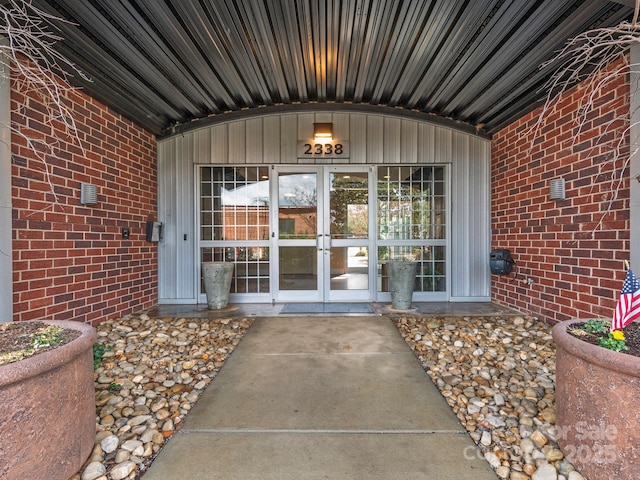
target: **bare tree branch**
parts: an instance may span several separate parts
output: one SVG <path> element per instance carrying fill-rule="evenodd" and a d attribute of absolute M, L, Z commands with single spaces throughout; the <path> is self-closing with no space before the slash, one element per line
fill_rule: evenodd
<path fill-rule="evenodd" d="M 29 0 L 10 0 L 0 5 L 0 36 L 6 39 L 5 43 L 0 44 L 0 65 L 4 67 L 4 75 L 0 76 L 0 81 L 7 82 L 11 81 L 11 72 L 15 72 L 16 89 L 23 95 L 37 99 L 44 107 L 45 111 L 43 122 L 51 128 L 52 134 L 48 137 L 38 135 L 30 129 L 12 122 L 8 125 L 0 125 L 25 140 L 27 146 L 43 164 L 46 180 L 57 204 L 57 197 L 55 193 L 47 158 L 57 158 L 60 136 L 56 136 L 56 130 L 62 129 L 61 134 L 67 136 L 70 142 L 78 146 L 84 156 L 86 153 L 68 100 L 69 94 L 78 90 L 71 86 L 69 80 L 75 76 L 89 80 L 71 61 L 54 49 L 54 45 L 63 38 L 55 33 L 55 22 L 70 23 L 65 20 L 47 13 L 37 8 Z"/>
<path fill-rule="evenodd" d="M 540 68 L 553 68 L 554 73 L 543 87 L 547 94 L 545 102 L 536 122 L 527 133 L 532 135 L 531 149 L 538 142 L 547 118 L 555 114 L 561 115 L 563 97 L 570 89 L 577 88 L 578 107 L 572 116 L 576 126 L 569 144 L 560 147 L 573 149 L 585 141 L 584 136 L 592 126 L 588 117 L 597 107 L 598 98 L 603 92 L 612 91 L 619 83 L 619 79 L 640 71 L 640 65 L 629 63 L 628 52 L 632 45 L 640 44 L 640 27 L 637 23 L 640 1 L 637 0 L 633 23 L 624 22 L 614 27 L 591 30 L 583 33 L 569 40 L 561 51 Z M 601 200 L 604 207 L 601 217 L 591 233 L 603 228 L 606 216 L 610 213 L 625 183 L 632 156 L 640 151 L 640 143 L 635 139 L 625 142 L 633 128 L 640 122 L 631 122 L 631 112 L 625 112 L 610 119 L 601 126 L 599 135 L 591 140 L 591 147 L 585 151 L 588 155 L 602 158 L 596 178 L 605 179 L 610 175 L 608 191 Z M 630 85 L 631 95 L 639 92 L 639 85 Z M 630 176 L 640 180 L 640 171 Z M 597 186 L 592 185 L 591 194 Z"/>

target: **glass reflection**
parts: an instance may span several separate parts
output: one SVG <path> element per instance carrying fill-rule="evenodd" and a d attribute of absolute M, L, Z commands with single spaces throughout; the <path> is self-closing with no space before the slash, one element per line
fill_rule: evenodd
<path fill-rule="evenodd" d="M 316 247 L 279 247 L 279 288 L 282 290 L 316 290 L 318 287 L 318 276 L 316 258 Z"/>
<path fill-rule="evenodd" d="M 364 247 L 333 247 L 331 250 L 331 273 L 330 286 L 331 290 L 369 290 L 368 248 Z"/>
<path fill-rule="evenodd" d="M 317 177 L 315 173 L 295 174 L 281 173 L 279 177 L 278 198 L 278 209 L 279 239 L 308 239 L 315 238 L 317 233 Z"/>
<path fill-rule="evenodd" d="M 330 231 L 332 238 L 339 239 L 357 239 L 368 238 L 368 177 L 366 172 L 356 172 L 352 173 L 330 173 L 330 218 L 331 222 Z"/>

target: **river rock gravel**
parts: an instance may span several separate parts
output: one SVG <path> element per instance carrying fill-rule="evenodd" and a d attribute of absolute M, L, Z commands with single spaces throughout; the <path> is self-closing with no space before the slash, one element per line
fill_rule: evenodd
<path fill-rule="evenodd" d="M 555 425 L 555 351 L 549 326 L 528 317 L 423 317 L 413 315 L 392 317 L 398 329 L 477 446 L 477 452 L 491 465 L 500 480 L 585 480 L 564 457 L 557 444 Z M 170 317 L 153 319 L 143 313 L 105 322 L 97 327 L 98 343 L 105 346 L 105 353 L 99 368 L 95 371 L 97 432 L 93 449 L 82 470 L 69 480 L 132 480 L 140 478 L 168 439 L 182 426 L 183 420 L 251 325 L 253 319 L 243 318 L 191 319 Z"/>
<path fill-rule="evenodd" d="M 225 360 L 238 344 L 252 323 L 252 319 L 240 318 L 191 319 L 170 317 L 164 318 L 152 318 L 143 313 L 105 322 L 96 327 L 99 343 L 104 346 L 103 359 L 95 372 L 97 432 L 93 449 L 82 470 L 69 480 L 132 480 L 140 477 L 166 442 L 182 425 L 184 419 L 206 387 L 216 375 Z"/>
<path fill-rule="evenodd" d="M 394 321 L 400 332 L 478 447 L 480 453 L 490 464 L 500 479 L 518 480 L 585 480 L 565 458 L 558 446 L 555 425 L 555 350 L 549 325 L 527 317 L 449 317 L 437 318 L 395 317 Z"/>

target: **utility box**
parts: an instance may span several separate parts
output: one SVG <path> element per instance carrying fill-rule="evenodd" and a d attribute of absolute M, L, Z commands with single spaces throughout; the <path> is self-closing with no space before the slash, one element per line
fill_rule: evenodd
<path fill-rule="evenodd" d="M 161 222 L 147 221 L 146 224 L 146 241 L 151 242 L 159 242 L 162 238 L 162 228 L 163 224 Z"/>
<path fill-rule="evenodd" d="M 512 270 L 513 266 L 515 262 L 512 257 L 510 251 L 507 249 L 497 249 L 490 252 L 490 268 L 492 274 L 501 275 L 508 275 Z"/>

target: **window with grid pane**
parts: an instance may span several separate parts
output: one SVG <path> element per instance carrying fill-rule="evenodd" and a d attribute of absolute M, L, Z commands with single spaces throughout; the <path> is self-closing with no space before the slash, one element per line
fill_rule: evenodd
<path fill-rule="evenodd" d="M 378 168 L 377 218 L 378 254 L 382 291 L 387 291 L 386 270 L 384 263 L 390 259 L 404 257 L 418 261 L 415 292 L 446 292 L 446 204 L 445 166 L 386 166 Z"/>
<path fill-rule="evenodd" d="M 231 293 L 265 293 L 269 291 L 269 172 L 267 166 L 253 167 L 208 166 L 201 168 L 200 183 L 200 240 L 202 261 L 231 261 L 235 263 L 234 276 Z"/>

